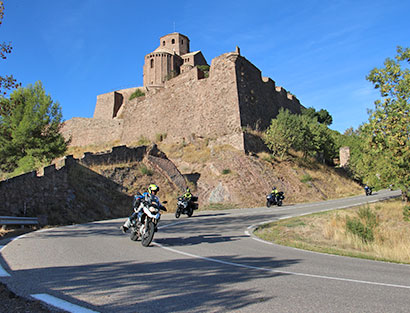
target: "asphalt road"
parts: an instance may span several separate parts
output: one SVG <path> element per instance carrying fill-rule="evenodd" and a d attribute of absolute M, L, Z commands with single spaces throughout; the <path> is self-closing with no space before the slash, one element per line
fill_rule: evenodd
<path fill-rule="evenodd" d="M 410 312 L 410 266 L 315 253 L 276 245 L 261 241 L 252 236 L 252 227 L 262 222 L 320 211 L 345 207 L 398 195 L 398 192 L 382 191 L 368 197 L 362 196 L 316 203 L 289 205 L 278 207 L 195 212 L 193 217 L 188 218 L 184 215 L 176 220 L 173 214 L 164 214 L 161 220 L 161 226 L 150 247 L 145 248 L 138 242 L 134 242 L 118 230 L 124 219 L 112 220 L 52 229 L 30 233 L 1 247 L 0 270 L 0 279 L 19 295 L 34 296 L 45 301 L 49 298 L 62 300 L 65 305 L 72 304 L 70 312 Z"/>

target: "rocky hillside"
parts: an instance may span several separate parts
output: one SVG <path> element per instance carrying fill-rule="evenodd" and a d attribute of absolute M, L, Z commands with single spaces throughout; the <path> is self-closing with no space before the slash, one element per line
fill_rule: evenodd
<path fill-rule="evenodd" d="M 131 213 L 132 194 L 145 191 L 150 183 L 155 183 L 160 186 L 160 199 L 168 202 L 167 207 L 170 212 L 175 211 L 177 196 L 183 193 L 187 185 L 198 196 L 200 208 L 241 207 L 251 207 L 264 206 L 266 194 L 270 192 L 273 185 L 286 194 L 285 204 L 322 200 L 353 195 L 361 192 L 360 186 L 348 178 L 343 171 L 309 160 L 304 160 L 296 154 L 284 160 L 273 159 L 267 152 L 249 155 L 228 145 L 217 145 L 215 141 L 198 138 L 190 142 L 171 143 L 161 143 L 157 145 L 132 147 L 118 146 L 101 153 L 88 153 L 78 150 L 75 155 L 62 160 L 64 164 L 61 168 L 50 166 L 44 169 L 44 174 L 28 173 L 0 183 L 0 215 L 29 216 L 40 217 L 44 224 L 71 224 L 126 216 Z"/>
<path fill-rule="evenodd" d="M 248 155 L 229 146 L 213 146 L 205 141 L 198 141 L 185 145 L 159 145 L 160 149 L 166 153 L 168 157 L 186 177 L 197 192 L 202 206 L 209 206 L 216 203 L 223 203 L 241 207 L 265 206 L 266 197 L 274 185 L 280 190 L 284 191 L 286 196 L 285 203 L 292 203 L 323 200 L 353 195 L 363 192 L 361 187 L 349 178 L 342 169 L 337 169 L 309 160 L 304 160 L 296 154 L 285 160 L 272 159 L 268 153 L 261 153 L 257 155 Z"/>
<path fill-rule="evenodd" d="M 349 178 L 343 170 L 320 164 L 312 160 L 304 160 L 296 154 L 284 160 L 272 159 L 268 153 L 264 153 L 249 155 L 235 149 L 228 145 L 213 145 L 211 141 L 197 139 L 188 143 L 184 142 L 173 144 L 158 143 L 158 147 L 175 166 L 184 177 L 187 184 L 199 199 L 200 208 L 237 207 L 247 207 L 264 206 L 267 193 L 275 186 L 286 193 L 285 203 L 291 203 L 316 201 L 354 195 L 362 192 L 361 187 Z M 122 187 L 123 192 L 129 195 L 145 191 L 148 183 L 156 183 L 161 187 L 160 194 L 161 199 L 167 201 L 169 210 L 174 212 L 176 204 L 176 198 L 183 190 L 177 186 L 148 162 L 127 164 L 91 166 L 90 169 L 114 182 Z"/>

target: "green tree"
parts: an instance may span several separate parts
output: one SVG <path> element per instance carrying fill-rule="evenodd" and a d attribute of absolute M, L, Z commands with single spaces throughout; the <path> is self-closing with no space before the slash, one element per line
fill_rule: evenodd
<path fill-rule="evenodd" d="M 363 131 L 367 134 L 367 142 L 368 152 L 376 162 L 373 170 L 368 173 L 367 178 L 377 176 L 383 184 L 392 184 L 401 189 L 405 198 L 408 202 L 410 195 L 410 82 L 410 72 L 409 68 L 410 60 L 410 48 L 403 49 L 400 45 L 397 49 L 397 54 L 394 59 L 387 58 L 384 63 L 384 68 L 374 68 L 369 74 L 366 79 L 374 84 L 374 87 L 380 91 L 381 99 L 375 101 L 375 109 L 369 112 L 369 122 L 363 127 Z"/>
<path fill-rule="evenodd" d="M 20 85 L 12 75 L 9 76 L 7 75 L 3 76 L 0 76 L 0 94 L 4 96 L 7 92 L 5 91 L 8 90 L 19 87 Z M 0 58 L 3 59 L 7 59 L 6 55 L 12 52 L 12 47 L 10 43 L 7 43 L 3 42 L 1 43 L 0 44 Z M 4 6 L 3 1 L 0 1 L 0 24 L 1 26 L 4 14 Z"/>
<path fill-rule="evenodd" d="M 0 170 L 4 172 L 14 172 L 16 174 L 34 169 L 42 164 L 48 163 L 56 157 L 63 155 L 67 148 L 68 141 L 66 141 L 60 133 L 62 115 L 60 107 L 58 103 L 53 101 L 50 96 L 46 94 L 42 86 L 41 82 L 36 82 L 34 86 L 30 85 L 26 88 L 19 88 L 12 92 L 9 99 L 4 97 L 0 97 Z"/>
<path fill-rule="evenodd" d="M 287 154 L 289 150 L 294 144 L 297 139 L 298 133 L 296 129 L 298 127 L 297 116 L 282 108 L 281 108 L 276 118 L 271 120 L 271 124 L 267 130 L 264 137 L 264 141 L 267 146 L 272 151 L 273 155 L 277 155 L 282 159 L 286 153 Z"/>
<path fill-rule="evenodd" d="M 275 119 L 272 119 L 271 124 L 265 134 L 265 142 L 274 154 L 278 154 L 282 157 L 292 148 L 298 151 L 302 151 L 305 158 L 309 156 L 319 156 L 330 164 L 335 156 L 336 147 L 334 141 L 332 131 L 324 124 L 319 123 L 317 118 L 308 114 L 297 115 L 291 113 L 287 110 L 281 109 Z"/>
<path fill-rule="evenodd" d="M 328 126 L 332 124 L 333 120 L 332 116 L 330 114 L 327 110 L 323 109 L 319 110 L 321 111 L 317 111 L 312 107 L 308 107 L 310 108 L 303 108 L 302 111 L 302 115 L 305 115 L 313 119 L 315 119 L 320 123 Z"/>

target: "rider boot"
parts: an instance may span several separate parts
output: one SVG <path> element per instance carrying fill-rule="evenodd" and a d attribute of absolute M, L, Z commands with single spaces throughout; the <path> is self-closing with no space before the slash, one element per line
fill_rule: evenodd
<path fill-rule="evenodd" d="M 129 218 L 125 221 L 124 226 L 123 224 L 120 228 L 123 233 L 126 233 L 130 227 L 131 225 L 131 219 Z"/>

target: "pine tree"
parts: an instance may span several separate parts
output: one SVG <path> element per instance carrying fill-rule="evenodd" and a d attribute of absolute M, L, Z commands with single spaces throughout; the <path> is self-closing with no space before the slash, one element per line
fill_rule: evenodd
<path fill-rule="evenodd" d="M 15 171 L 16 174 L 34 169 L 42 164 L 48 163 L 56 157 L 63 155 L 67 148 L 68 143 L 59 132 L 61 125 L 62 116 L 61 109 L 58 103 L 53 101 L 50 96 L 46 94 L 42 86 L 41 82 L 37 82 L 34 86 L 30 85 L 26 88 L 19 88 L 12 92 L 9 99 L 4 97 L 0 98 L 0 169 L 4 172 L 11 172 Z"/>

